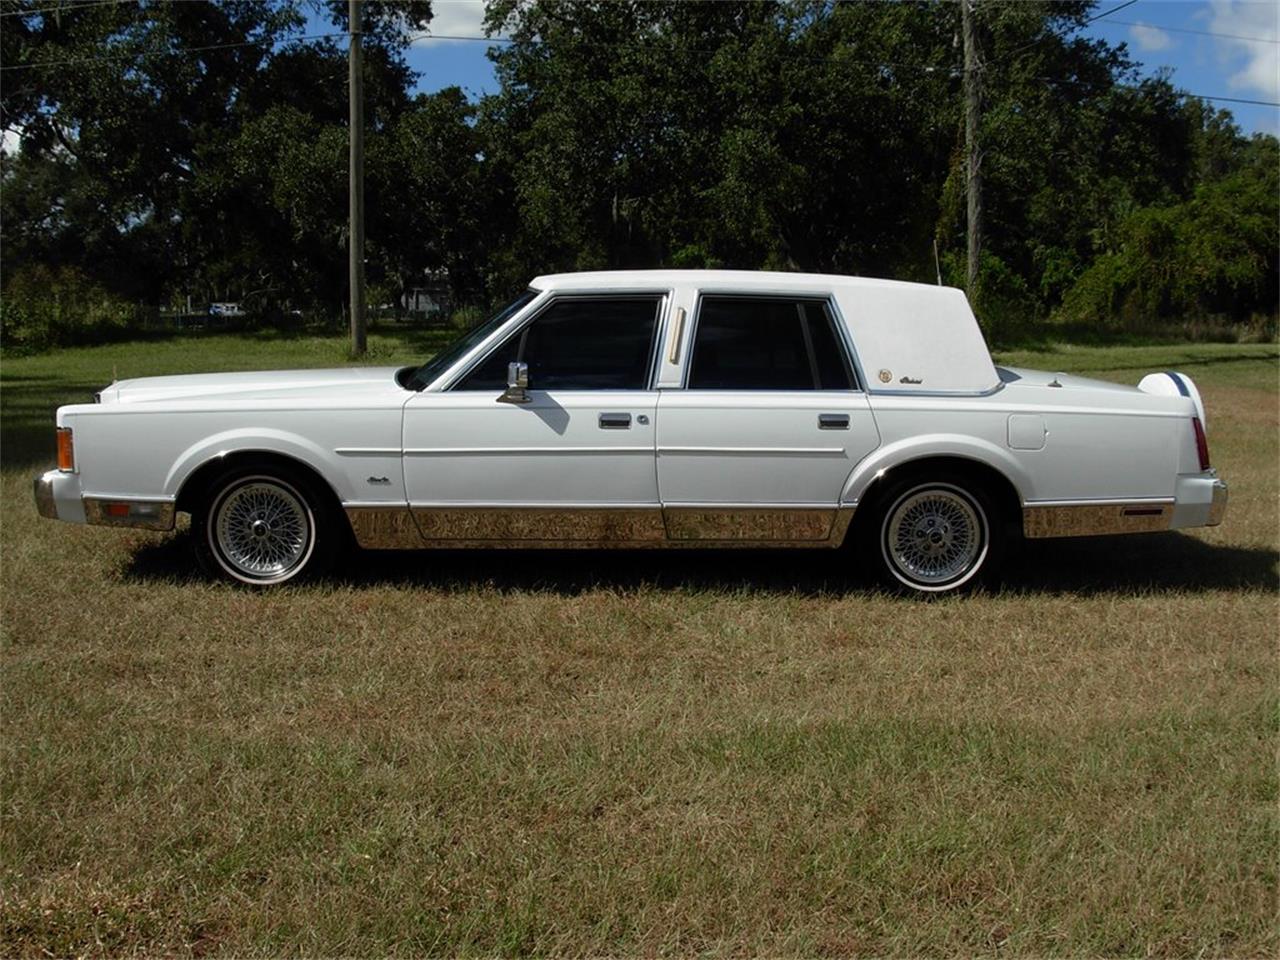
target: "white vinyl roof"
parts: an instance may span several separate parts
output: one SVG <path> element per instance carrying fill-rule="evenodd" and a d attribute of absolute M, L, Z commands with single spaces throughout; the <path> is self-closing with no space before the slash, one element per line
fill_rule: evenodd
<path fill-rule="evenodd" d="M 633 289 L 642 287 L 669 288 L 681 286 L 714 287 L 731 286 L 738 289 L 766 292 L 770 290 L 801 291 L 817 289 L 854 288 L 910 288 L 923 286 L 927 289 L 936 289 L 927 285 L 890 280 L 849 276 L 770 271 L 677 269 L 657 270 L 622 270 L 577 272 L 545 275 L 535 278 L 530 285 L 538 290 Z"/>

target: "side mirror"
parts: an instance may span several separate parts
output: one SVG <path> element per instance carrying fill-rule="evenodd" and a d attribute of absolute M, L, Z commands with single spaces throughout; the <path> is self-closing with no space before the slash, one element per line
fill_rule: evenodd
<path fill-rule="evenodd" d="M 508 364 L 507 390 L 497 398 L 498 402 L 517 404 L 523 404 L 531 402 L 532 398 L 527 394 L 528 382 L 528 364 L 521 362 L 512 362 Z"/>

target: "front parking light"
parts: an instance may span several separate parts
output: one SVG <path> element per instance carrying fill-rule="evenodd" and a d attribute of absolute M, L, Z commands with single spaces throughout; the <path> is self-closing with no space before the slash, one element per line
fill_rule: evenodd
<path fill-rule="evenodd" d="M 70 428 L 59 427 L 56 431 L 58 469 L 69 473 L 75 470 L 74 450 L 72 432 Z"/>

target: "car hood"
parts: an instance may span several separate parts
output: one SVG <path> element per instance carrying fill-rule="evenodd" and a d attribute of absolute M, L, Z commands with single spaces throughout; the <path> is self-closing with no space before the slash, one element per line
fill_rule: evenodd
<path fill-rule="evenodd" d="M 118 381 L 105 388 L 99 394 L 101 403 L 146 403 L 211 399 L 226 400 L 249 399 L 270 400 L 303 399 L 311 397 L 331 398 L 336 390 L 345 393 L 387 389 L 400 390 L 395 378 L 401 366 L 383 367 L 350 367 L 323 369 L 263 371 L 152 377 Z"/>

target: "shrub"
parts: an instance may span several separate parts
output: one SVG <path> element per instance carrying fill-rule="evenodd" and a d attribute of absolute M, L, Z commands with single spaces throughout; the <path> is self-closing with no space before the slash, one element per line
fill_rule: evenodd
<path fill-rule="evenodd" d="M 460 333 L 465 333 L 480 323 L 485 319 L 485 312 L 478 306 L 466 306 L 455 310 L 451 314 L 449 320 L 451 327 Z"/>
<path fill-rule="evenodd" d="M 980 258 L 979 282 L 977 296 L 970 295 L 970 304 L 990 344 L 1003 344 L 1016 341 L 1034 324 L 1040 310 L 1038 301 L 1021 276 L 1017 275 L 999 256 L 984 250 Z M 967 264 L 965 251 L 951 251 L 942 257 L 942 267 L 945 283 L 964 289 Z"/>
<path fill-rule="evenodd" d="M 1280 204 L 1271 185 L 1254 171 L 1247 171 L 1199 188 L 1190 200 L 1177 204 L 1147 207 L 1134 211 L 1120 224 L 1118 248 L 1100 255 L 1068 291 L 1057 317 L 1068 322 L 1137 330 L 1188 322 L 1217 327 L 1241 325 L 1257 330 L 1273 326 L 1257 318 L 1276 316 L 1277 300 Z"/>
<path fill-rule="evenodd" d="M 0 297 L 0 344 L 6 352 L 31 353 L 57 346 L 103 342 L 142 328 L 151 311 L 118 299 L 72 267 L 50 268 L 38 265 L 21 269 L 8 277 Z"/>

